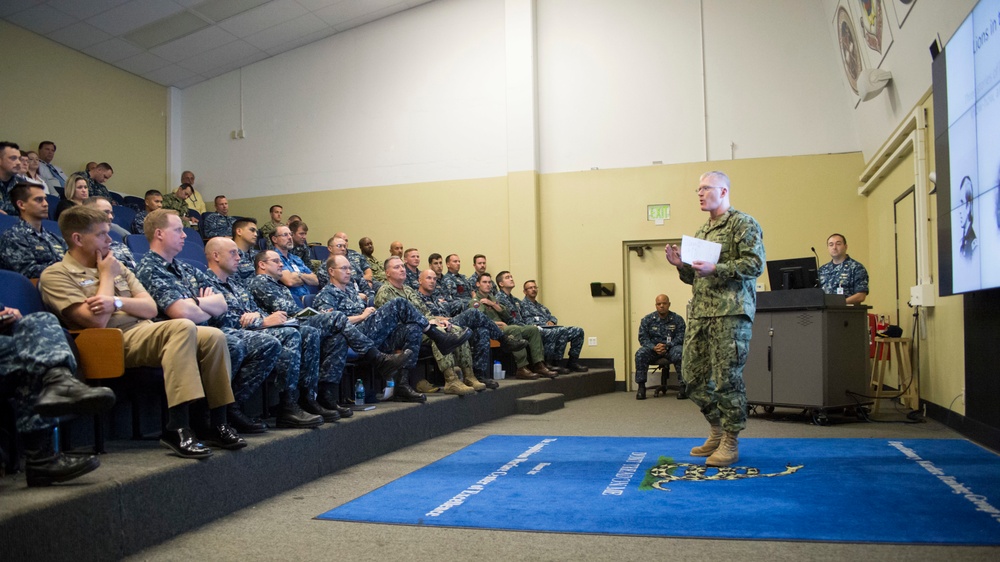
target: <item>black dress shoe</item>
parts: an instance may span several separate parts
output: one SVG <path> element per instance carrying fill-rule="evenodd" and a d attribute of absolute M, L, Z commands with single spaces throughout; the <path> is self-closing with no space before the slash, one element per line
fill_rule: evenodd
<path fill-rule="evenodd" d="M 640 383 L 637 390 L 636 397 L 637 400 L 646 400 L 646 389 L 645 384 Z"/>
<path fill-rule="evenodd" d="M 569 374 L 570 370 L 564 367 L 547 363 L 545 361 L 545 367 L 551 371 L 555 372 L 561 375 L 564 374 Z"/>
<path fill-rule="evenodd" d="M 439 352 L 443 355 L 447 355 L 455 350 L 472 337 L 472 331 L 466 327 L 462 332 L 455 334 L 441 330 L 433 326 L 424 333 L 431 341 L 437 345 Z"/>
<path fill-rule="evenodd" d="M 308 413 L 304 411 L 295 402 L 282 405 L 280 413 L 276 417 L 276 427 L 281 428 L 306 429 L 318 427 L 323 424 L 323 419 L 321 416 Z"/>
<path fill-rule="evenodd" d="M 566 363 L 566 367 L 569 371 L 577 373 L 585 373 L 589 371 L 589 369 L 583 366 L 576 362 L 571 362 Z"/>
<path fill-rule="evenodd" d="M 477 376 L 479 375 L 474 375 L 475 378 L 489 389 L 494 390 L 500 387 L 497 381 L 491 378 L 484 378 Z"/>
<path fill-rule="evenodd" d="M 246 442 L 232 427 L 227 424 L 223 424 L 203 431 L 198 431 L 198 435 L 206 446 L 217 447 L 229 450 L 235 450 L 243 448 L 247 446 Z"/>
<path fill-rule="evenodd" d="M 393 400 L 401 402 L 422 403 L 426 402 L 427 399 L 425 395 L 414 390 L 409 384 L 400 383 L 395 386 Z"/>
<path fill-rule="evenodd" d="M 230 405 L 227 410 L 227 417 L 229 425 L 236 429 L 239 433 L 246 434 L 257 434 L 266 432 L 268 427 L 266 423 L 259 419 L 250 417 L 243 413 L 239 408 L 234 405 Z"/>
<path fill-rule="evenodd" d="M 108 410 L 115 402 L 115 395 L 111 389 L 103 387 L 91 387 L 77 379 L 70 370 L 64 367 L 58 367 L 48 370 L 43 376 L 43 386 L 33 409 L 40 415 L 46 417 L 56 417 L 69 414 L 95 414 Z"/>
<path fill-rule="evenodd" d="M 25 468 L 26 479 L 28 487 L 39 487 L 48 486 L 54 483 L 68 481 L 93 471 L 101 465 L 97 456 L 93 455 L 77 456 L 67 455 L 60 453 L 55 453 L 47 458 L 27 458 Z"/>
<path fill-rule="evenodd" d="M 305 412 L 322 417 L 324 422 L 334 422 L 339 420 L 341 416 L 337 410 L 327 408 L 318 403 L 315 399 L 302 397 L 299 403 L 301 407 Z"/>
<path fill-rule="evenodd" d="M 206 458 L 212 455 L 212 450 L 197 440 L 191 429 L 187 428 L 183 428 L 175 430 L 165 430 L 161 435 L 160 444 L 171 449 L 174 453 L 183 458 L 196 459 Z"/>
<path fill-rule="evenodd" d="M 689 398 L 686 392 L 686 386 L 682 385 L 679 389 L 676 399 L 681 400 Z"/>
<path fill-rule="evenodd" d="M 342 405 L 335 405 L 336 410 L 342 419 L 349 418 L 353 416 L 354 412 L 350 407 L 340 406 Z"/>

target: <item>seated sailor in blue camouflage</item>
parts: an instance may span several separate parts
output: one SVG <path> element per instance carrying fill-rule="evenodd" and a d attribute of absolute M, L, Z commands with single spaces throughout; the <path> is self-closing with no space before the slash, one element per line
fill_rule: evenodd
<path fill-rule="evenodd" d="M 340 417 L 337 412 L 324 409 L 315 402 L 315 394 L 319 376 L 320 335 L 318 329 L 304 325 L 286 326 L 287 314 L 281 311 L 264 315 L 246 288 L 235 276 L 239 263 L 239 253 L 233 240 L 225 237 L 217 237 L 209 240 L 204 248 L 213 290 L 226 298 L 227 310 L 224 314 L 212 318 L 209 323 L 220 328 L 243 330 L 260 330 L 277 338 L 282 343 L 282 349 L 275 367 L 280 395 L 280 410 L 276 417 L 276 427 L 295 428 L 310 428 L 318 426 L 324 421 L 336 421 Z"/>
<path fill-rule="evenodd" d="M 420 253 L 418 249 L 414 248 L 406 249 L 403 257 L 406 276 L 405 284 L 413 290 L 417 290 L 419 286 L 420 262 Z"/>
<path fill-rule="evenodd" d="M 48 219 L 48 204 L 43 186 L 32 184 L 18 183 L 11 192 L 11 197 L 20 213 L 21 220 L 0 236 L 0 268 L 14 271 L 28 278 L 38 278 L 46 267 L 61 260 L 67 249 L 63 240 L 58 234 L 46 230 L 42 225 L 42 220 Z"/>
<path fill-rule="evenodd" d="M 430 328 L 429 321 L 407 300 L 396 299 L 379 308 L 369 307 L 366 300 L 360 297 L 351 278 L 353 267 L 342 254 L 328 257 L 327 268 L 331 282 L 317 295 L 314 306 L 322 310 L 336 310 L 346 315 L 349 321 L 369 337 L 384 352 L 393 353 L 397 348 L 411 351 L 411 360 L 418 354 L 424 332 Z"/>
<path fill-rule="evenodd" d="M 466 302 L 457 298 L 453 298 L 451 292 L 444 286 L 444 261 L 440 253 L 432 253 L 428 258 L 428 264 L 431 270 L 435 273 L 436 281 L 433 293 L 435 298 L 448 312 L 448 316 L 460 314 L 466 308 Z"/>
<path fill-rule="evenodd" d="M 346 256 L 349 261 L 362 276 L 370 288 L 370 292 L 366 293 L 373 297 L 383 281 L 374 279 L 374 270 L 366 256 L 355 250 L 349 248 L 349 239 L 347 233 L 342 231 L 335 233 L 334 238 L 338 238 L 344 241 L 346 252 Z M 359 289 L 366 289 L 365 285 L 359 283 Z M 325 269 L 325 263 L 322 268 Z M 330 241 L 327 242 L 329 247 Z"/>
<path fill-rule="evenodd" d="M 455 325 L 471 329 L 474 334 L 469 342 L 472 356 L 472 370 L 468 369 L 462 364 L 462 371 L 465 376 L 465 383 L 477 390 L 498 388 L 498 383 L 492 379 L 490 349 L 490 339 L 497 340 L 501 345 L 501 350 L 511 353 L 523 350 L 529 343 L 514 334 L 506 334 L 488 317 L 477 309 L 471 308 L 464 309 L 458 315 L 452 315 L 441 300 L 434 296 L 438 277 L 433 269 L 423 271 L 420 277 L 420 288 L 417 294 L 431 316 L 448 321 Z"/>
<path fill-rule="evenodd" d="M 330 256 L 334 256 L 338 255 L 343 256 L 347 259 L 352 267 L 351 274 L 351 281 L 362 299 L 374 298 L 375 292 L 374 288 L 366 277 L 366 271 L 361 267 L 350 261 L 348 254 L 347 240 L 336 236 L 328 239 L 327 246 Z M 323 267 L 317 274 L 320 279 L 320 287 L 325 287 L 330 281 L 328 268 L 325 263 Z M 370 277 L 370 269 L 367 272 Z"/>
<path fill-rule="evenodd" d="M 448 270 L 443 276 L 441 280 L 442 288 L 452 302 L 461 302 L 463 307 L 467 305 L 472 295 L 475 291 L 474 285 L 465 275 L 460 273 L 461 263 L 460 257 L 456 254 L 451 254 L 446 257 L 445 264 Z"/>
<path fill-rule="evenodd" d="M 534 325 L 525 322 L 520 300 L 513 296 L 512 291 L 515 285 L 512 275 L 509 271 L 501 271 L 497 276 L 496 286 L 500 289 L 495 295 L 496 302 L 506 309 L 511 317 L 510 324 L 517 326 L 523 326 Z M 570 370 L 556 365 L 556 361 L 560 360 L 567 341 L 564 333 L 538 327 L 544 350 L 544 365 L 548 369 L 559 374 L 568 374 Z"/>
<path fill-rule="evenodd" d="M 14 407 L 17 431 L 23 443 L 26 457 L 25 471 L 28 487 L 44 486 L 73 479 L 88 473 L 99 467 L 100 461 L 93 455 L 69 456 L 55 450 L 52 441 L 52 432 L 57 416 L 72 414 L 93 414 L 105 411 L 115 403 L 114 393 L 109 389 L 101 387 L 90 387 L 75 378 L 76 363 L 72 352 L 56 317 L 46 312 L 39 312 L 22 317 L 20 311 L 0 303 L 0 399 L 11 401 Z"/>
<path fill-rule="evenodd" d="M 185 318 L 199 325 L 206 325 L 210 318 L 226 313 L 227 307 L 224 295 L 214 293 L 208 274 L 174 257 L 183 249 L 186 234 L 177 212 L 169 209 L 160 209 L 149 214 L 145 222 L 146 236 L 151 249 L 140 261 L 136 276 L 155 301 L 160 318 Z M 282 345 L 275 337 L 263 333 L 227 328 L 223 330 L 230 355 L 233 375 L 232 384 L 235 402 L 229 406 L 227 416 L 230 424 L 241 433 L 262 433 L 268 428 L 261 420 L 246 416 L 240 407 L 263 383 L 275 367 Z"/>
<path fill-rule="evenodd" d="M 355 350 L 358 354 L 372 362 L 376 373 L 386 380 L 393 379 L 398 371 L 410 360 L 411 352 L 407 350 L 400 354 L 388 355 L 380 351 L 373 341 L 349 322 L 346 315 L 338 311 L 323 311 L 318 314 L 298 317 L 299 322 L 319 329 L 321 334 L 320 371 L 318 390 L 318 403 L 328 410 L 337 410 L 341 417 L 349 417 L 353 410 L 338 405 L 339 387 L 346 361 L 348 347 Z M 256 275 L 249 284 L 250 291 L 259 307 L 268 314 L 280 311 L 297 316 L 303 309 L 290 292 L 280 281 L 284 266 L 278 254 L 271 249 L 255 255 Z"/>
<path fill-rule="evenodd" d="M 558 320 L 547 307 L 537 301 L 538 287 L 536 280 L 529 280 L 524 283 L 522 288 L 525 298 L 520 304 L 523 319 L 525 323 L 539 326 L 542 330 L 543 341 L 546 345 L 546 352 L 547 362 L 550 358 L 553 364 L 562 359 L 563 352 L 569 344 L 568 358 L 564 367 L 572 372 L 587 372 L 588 368 L 580 365 L 578 361 L 581 354 L 585 336 L 584 330 L 579 327 L 558 325 Z M 554 331 L 555 337 L 545 336 L 549 331 Z M 554 342 L 550 354 L 548 341 Z"/>
<path fill-rule="evenodd" d="M 636 400 L 644 400 L 646 396 L 646 385 L 649 365 L 661 360 L 666 360 L 667 364 L 662 368 L 664 385 L 666 387 L 667 369 L 671 363 L 675 367 L 680 385 L 680 391 L 677 396 L 678 400 L 686 398 L 686 389 L 682 374 L 682 365 L 683 345 L 686 326 L 684 319 L 670 310 L 670 301 L 667 295 L 661 294 L 656 297 L 655 302 L 656 311 L 644 316 L 640 323 L 638 338 L 640 346 L 635 353 L 635 380 L 637 384 Z"/>
<path fill-rule="evenodd" d="M 214 200 L 215 213 L 206 213 L 207 216 L 203 216 L 203 224 L 201 226 L 203 234 L 206 238 L 211 238 L 219 236 L 226 237 L 230 237 L 233 235 L 232 228 L 238 218 L 229 215 L 229 206 L 227 197 L 224 195 L 217 195 Z"/>
<path fill-rule="evenodd" d="M 101 162 L 87 172 L 78 172 L 82 175 L 85 175 L 89 179 L 88 188 L 89 196 L 100 196 L 112 200 L 110 191 L 105 184 L 114 174 L 113 168 L 106 162 Z"/>
<path fill-rule="evenodd" d="M 144 210 L 137 212 L 130 227 L 131 233 L 140 235 L 144 235 L 144 220 L 149 213 L 155 210 L 162 208 L 163 197 L 160 191 L 152 189 L 146 192 L 144 202 L 145 207 Z"/>
<path fill-rule="evenodd" d="M 240 261 L 236 275 L 245 285 L 256 275 L 256 270 L 254 262 L 254 258 L 258 252 L 257 245 L 258 235 L 258 231 L 255 219 L 251 218 L 242 218 L 234 223 L 232 237 L 237 246 L 240 257 Z"/>
<path fill-rule="evenodd" d="M 845 295 L 847 304 L 862 304 L 869 293 L 869 278 L 866 268 L 847 254 L 847 246 L 846 239 L 843 235 L 834 233 L 827 238 L 827 247 L 832 260 L 818 269 L 819 284 L 825 293 Z"/>
<path fill-rule="evenodd" d="M 447 320 L 436 318 L 429 313 L 417 293 L 406 284 L 406 267 L 399 257 L 390 257 L 384 264 L 388 281 L 382 285 L 375 297 L 375 308 L 387 306 L 394 300 L 406 301 L 418 310 L 429 323 L 423 334 L 429 342 L 436 361 L 444 370 L 452 369 L 445 373 L 447 381 L 458 382 L 461 378 L 455 369 L 453 359 L 447 358 L 451 354 L 459 351 L 472 336 L 471 330 L 451 324 Z M 417 390 L 434 388 L 414 368 L 417 361 L 413 360 L 407 367 L 411 370 L 409 379 L 401 377 L 402 383 L 418 386 Z M 452 383 L 449 388 L 457 394 L 466 394 L 469 390 L 462 388 L 466 385 Z M 468 358 L 471 362 L 471 353 Z"/>
<path fill-rule="evenodd" d="M 323 264 L 318 260 L 312 258 L 312 254 L 308 240 L 309 227 L 305 222 L 299 219 L 289 221 L 288 227 L 292 237 L 292 248 L 289 253 L 296 255 L 314 273 L 319 273 L 323 268 Z"/>
<path fill-rule="evenodd" d="M 21 170 L 20 161 L 20 150 L 18 144 L 3 140 L 0 144 L 0 213 L 14 216 L 18 214 L 17 208 L 10 196 L 14 186 L 20 183 L 30 183 Z"/>

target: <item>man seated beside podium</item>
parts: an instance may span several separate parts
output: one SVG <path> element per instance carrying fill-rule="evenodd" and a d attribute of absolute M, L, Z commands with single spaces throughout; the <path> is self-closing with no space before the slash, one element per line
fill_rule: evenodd
<path fill-rule="evenodd" d="M 641 320 L 638 337 L 640 346 L 635 355 L 637 392 L 636 400 L 646 399 L 646 385 L 648 368 L 651 363 L 666 359 L 668 364 L 663 366 L 663 379 L 665 387 L 669 364 L 673 364 L 677 372 L 680 388 L 677 399 L 687 398 L 685 385 L 682 375 L 682 352 L 686 325 L 683 318 L 670 310 L 670 301 L 668 295 L 662 294 L 655 298 L 656 311 L 647 315 Z"/>
<path fill-rule="evenodd" d="M 846 239 L 842 234 L 834 233 L 827 238 L 827 245 L 832 261 L 818 268 L 818 275 L 820 286 L 826 294 L 836 294 L 845 295 L 847 304 L 860 304 L 864 302 L 869 291 L 869 278 L 865 267 L 847 254 L 847 247 Z"/>

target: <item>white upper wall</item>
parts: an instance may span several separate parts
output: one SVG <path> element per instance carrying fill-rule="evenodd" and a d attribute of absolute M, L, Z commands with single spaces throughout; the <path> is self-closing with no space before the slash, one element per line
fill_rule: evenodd
<path fill-rule="evenodd" d="M 201 189 L 234 197 L 501 176 L 532 162 L 530 106 L 537 99 L 537 166 L 541 173 L 722 159 L 842 152 L 860 149 L 836 49 L 820 1 L 778 0 L 747 2 L 720 0 L 437 0 L 185 89 L 181 97 L 182 168 L 196 170 Z M 525 44 L 523 15 L 534 10 L 537 80 L 531 80 L 530 40 Z M 243 128 L 247 138 L 231 141 L 229 132 Z"/>
<path fill-rule="evenodd" d="M 240 70 L 183 90 L 183 167 L 197 171 L 200 187 L 210 194 L 225 192 L 231 197 L 251 197 L 286 192 L 298 192 L 506 175 L 506 152 L 504 4 L 501 0 L 438 0 L 241 69 L 245 140 L 231 141 L 229 132 L 240 129 Z"/>
<path fill-rule="evenodd" d="M 853 116 L 858 128 L 862 151 L 867 161 L 873 156 L 896 128 L 932 86 L 930 46 L 939 33 L 943 46 L 975 5 L 977 0 L 921 0 L 914 3 L 901 28 L 898 27 L 895 8 L 892 4 L 899 4 L 899 0 L 884 0 L 886 15 L 885 24 L 889 26 L 893 35 L 893 43 L 886 52 L 884 59 L 878 67 L 891 72 L 893 76 L 891 83 L 880 95 L 869 101 L 860 103 L 853 111 Z M 832 23 L 838 4 L 838 0 L 824 0 L 825 20 L 828 25 L 828 34 L 836 49 L 836 40 Z M 839 70 L 842 90 L 847 88 L 843 70 Z"/>

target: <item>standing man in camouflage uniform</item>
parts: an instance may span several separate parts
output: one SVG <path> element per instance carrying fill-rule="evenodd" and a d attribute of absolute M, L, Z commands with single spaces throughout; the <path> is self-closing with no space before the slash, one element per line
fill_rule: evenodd
<path fill-rule="evenodd" d="M 818 271 L 819 282 L 825 294 L 838 294 L 845 295 L 847 304 L 862 304 L 869 293 L 869 278 L 866 268 L 847 254 L 847 246 L 846 239 L 842 234 L 834 233 L 827 238 L 827 245 L 832 261 L 820 267 Z"/>
<path fill-rule="evenodd" d="M 34 184 L 18 183 L 11 192 L 11 196 L 20 214 L 20 220 L 0 236 L 0 268 L 14 271 L 28 278 L 38 278 L 46 267 L 61 260 L 67 248 L 60 236 L 43 228 L 42 221 L 48 218 L 48 204 L 43 186 Z"/>
<path fill-rule="evenodd" d="M 513 324 L 513 318 L 509 310 L 495 301 L 491 295 L 493 288 L 492 276 L 486 271 L 480 273 L 476 291 L 469 303 L 469 307 L 479 310 L 496 323 L 505 334 L 516 336 L 528 342 L 528 348 L 513 352 L 517 368 L 514 378 L 528 380 L 536 380 L 541 376 L 555 378 L 559 374 L 548 369 L 544 362 L 544 348 L 538 326 L 522 326 Z"/>
<path fill-rule="evenodd" d="M 370 237 L 364 237 L 359 242 L 359 247 L 364 258 L 372 274 L 372 281 L 376 281 L 380 284 L 385 282 L 385 273 L 384 266 L 381 260 L 373 256 L 374 244 Z"/>
<path fill-rule="evenodd" d="M 411 358 L 411 353 L 408 349 L 401 354 L 388 355 L 379 351 L 374 342 L 349 322 L 347 316 L 338 311 L 324 311 L 319 314 L 297 318 L 299 322 L 319 329 L 321 334 L 320 369 L 320 379 L 318 387 L 318 404 L 329 410 L 335 410 L 343 417 L 350 417 L 353 413 L 352 409 L 339 406 L 338 401 L 340 383 L 346 363 L 348 347 L 372 363 L 377 374 L 387 381 L 393 378 Z M 256 276 L 249 282 L 249 289 L 259 307 L 267 313 L 282 311 L 293 316 L 304 310 L 286 286 L 281 283 L 283 264 L 276 251 L 268 250 L 258 254 L 255 258 Z"/>
<path fill-rule="evenodd" d="M 278 226 L 285 225 L 281 220 L 283 213 L 283 207 L 280 205 L 272 205 L 269 210 L 270 216 L 270 221 L 259 226 L 259 236 L 270 243 L 271 236 L 276 230 Z"/>
<path fill-rule="evenodd" d="M 669 364 L 674 364 L 681 387 L 677 399 L 686 398 L 685 384 L 682 375 L 682 358 L 683 344 L 686 325 L 683 318 L 670 310 L 670 301 L 667 295 L 661 294 L 656 297 L 655 302 L 656 310 L 641 319 L 638 337 L 640 346 L 635 355 L 635 363 L 636 369 L 635 378 L 638 388 L 636 396 L 637 401 L 646 399 L 646 384 L 649 365 L 665 358 L 669 363 L 663 366 L 663 380 L 665 389 Z"/>
<path fill-rule="evenodd" d="M 231 364 L 224 334 L 216 328 L 197 326 L 188 319 L 173 319 L 157 322 L 150 321 L 157 313 L 156 303 L 130 270 L 110 251 L 109 218 L 94 207 L 77 205 L 60 215 L 60 226 L 71 246 L 62 261 L 47 268 L 42 275 L 40 286 L 44 302 L 69 329 L 108 328 L 121 330 L 125 367 L 162 367 L 167 406 L 167 423 L 160 442 L 183 458 L 204 458 L 212 453 L 199 440 L 213 447 L 237 449 L 247 446 L 245 442 L 228 424 L 227 406 L 234 401 L 231 385 Z"/>
<path fill-rule="evenodd" d="M 202 232 L 205 238 L 211 238 L 219 236 L 226 237 L 232 236 L 232 228 L 236 221 L 236 217 L 229 216 L 229 207 L 228 200 L 225 195 L 217 195 L 214 200 L 215 213 L 201 217 L 204 223 L 202 226 Z"/>
<path fill-rule="evenodd" d="M 156 302 L 159 318 L 187 319 L 198 325 L 206 325 L 211 318 L 226 313 L 227 305 L 224 296 L 213 291 L 211 279 L 201 270 L 174 258 L 183 248 L 186 236 L 179 216 L 175 210 L 161 209 L 148 214 L 144 226 L 150 249 L 141 260 L 135 275 Z M 262 433 L 268 428 L 260 419 L 247 417 L 239 406 L 260 387 L 273 370 L 281 349 L 280 341 L 264 333 L 223 328 L 230 355 L 233 375 L 232 384 L 235 402 L 229 405 L 227 415 L 229 423 L 241 433 Z"/>
<path fill-rule="evenodd" d="M 256 275 L 254 260 L 257 250 L 258 231 L 255 219 L 251 218 L 241 218 L 234 223 L 232 231 L 232 237 L 237 246 L 240 257 L 240 263 L 236 274 L 242 283 L 246 284 Z"/>
<path fill-rule="evenodd" d="M 189 211 L 189 207 L 187 200 L 191 195 L 193 188 L 190 184 L 182 183 L 174 192 L 163 196 L 161 208 L 175 210 L 181 218 L 184 227 L 190 227 L 198 224 L 198 219 L 188 215 Z"/>
<path fill-rule="evenodd" d="M 52 429 L 55 425 L 54 417 L 69 414 L 93 414 L 108 410 L 115 402 L 114 392 L 102 387 L 91 388 L 75 378 L 76 362 L 56 316 L 46 312 L 39 312 L 22 317 L 20 310 L 0 305 L 0 350 L 0 399 L 11 399 L 16 419 L 16 429 L 22 440 L 26 455 L 26 478 L 28 487 L 43 486 L 76 478 L 99 468 L 100 462 L 96 455 L 68 456 L 55 451 L 52 441 Z"/>
<path fill-rule="evenodd" d="M 569 347 L 568 357 L 565 367 L 568 371 L 582 373 L 590 370 L 579 364 L 579 357 L 582 351 L 585 335 L 583 328 L 572 326 L 558 326 L 558 320 L 547 307 L 537 301 L 538 287 L 536 281 L 530 280 L 523 284 L 522 289 L 526 298 L 520 304 L 523 319 L 525 323 L 541 327 L 542 339 L 546 346 L 546 362 L 555 366 L 561 359 L 568 343 Z M 550 351 L 549 341 L 554 342 Z M 548 332 L 553 332 L 554 336 L 547 336 Z"/>
<path fill-rule="evenodd" d="M 481 390 L 481 386 L 492 389 L 498 388 L 498 383 L 492 379 L 490 357 L 491 348 L 489 340 L 494 339 L 501 343 L 501 350 L 510 353 L 523 350 L 529 343 L 514 334 L 507 335 L 487 316 L 475 308 L 467 308 L 454 315 L 447 309 L 444 302 L 436 296 L 437 275 L 434 270 L 426 270 L 421 274 L 418 295 L 431 315 L 445 319 L 455 325 L 472 329 L 473 335 L 469 342 L 472 354 L 472 370 L 465 372 L 465 383 L 477 390 Z"/>
<path fill-rule="evenodd" d="M 280 341 L 282 346 L 275 368 L 280 395 L 280 410 L 276 417 L 276 425 L 280 428 L 311 428 L 319 426 L 325 421 L 330 422 L 338 420 L 340 416 L 337 412 L 324 409 L 315 402 L 315 394 L 319 376 L 320 333 L 316 328 L 302 325 L 293 327 L 284 325 L 288 319 L 287 314 L 282 311 L 264 315 L 242 283 L 235 276 L 239 263 L 239 251 L 231 238 L 217 237 L 209 240 L 205 247 L 205 255 L 214 292 L 224 295 L 228 309 L 224 314 L 212 318 L 209 322 L 212 326 L 237 330 L 263 330 Z"/>
<path fill-rule="evenodd" d="M 745 427 L 747 412 L 746 391 L 742 375 L 748 352 L 756 306 L 756 279 L 762 274 L 766 261 L 762 230 L 754 218 L 730 206 L 730 182 L 726 173 L 714 171 L 702 174 L 697 191 L 701 210 L 709 213 L 709 220 L 696 232 L 695 237 L 722 245 L 718 264 L 696 260 L 689 264 L 682 261 L 681 250 L 675 245 L 665 246 L 666 260 L 678 268 L 681 281 L 692 285 L 693 294 L 688 314 L 688 323 L 683 353 L 684 377 L 689 398 L 698 405 L 711 427 L 710 435 L 704 444 L 691 450 L 691 456 L 707 456 L 708 466 L 729 466 L 738 460 L 738 434 Z"/>

